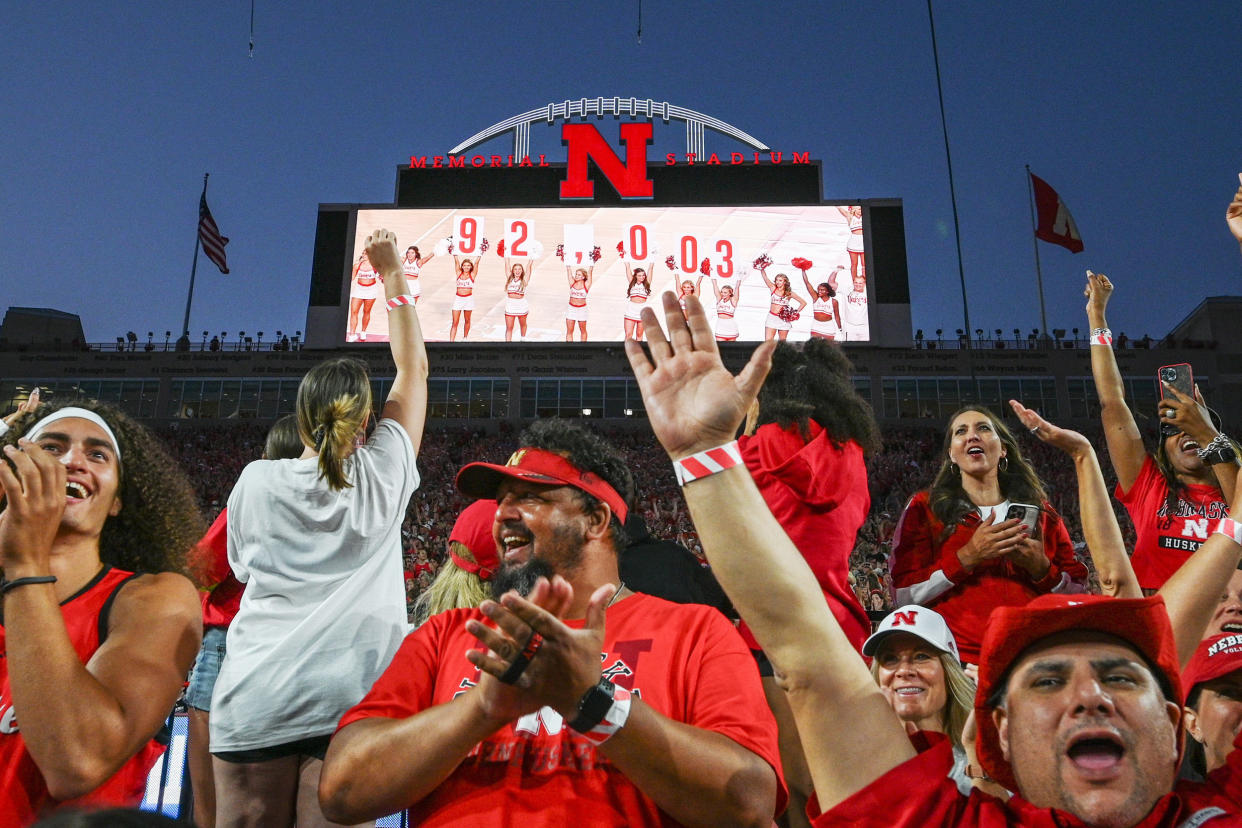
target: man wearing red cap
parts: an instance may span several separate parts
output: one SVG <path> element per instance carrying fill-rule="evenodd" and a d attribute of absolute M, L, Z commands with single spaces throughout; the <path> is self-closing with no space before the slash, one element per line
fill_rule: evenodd
<path fill-rule="evenodd" d="M 770 364 L 772 347 L 762 344 L 736 378 L 724 368 L 698 300 L 687 300 L 685 318 L 672 294 L 664 294 L 665 334 L 649 310 L 643 314 L 651 356 L 634 343 L 625 344 L 654 431 L 679 471 L 688 506 L 719 581 L 768 654 L 789 697 L 818 798 L 808 809 L 818 826 L 1218 826 L 1242 824 L 1237 817 L 1242 779 L 1242 754 L 1236 751 L 1207 785 L 1174 782 L 1179 758 L 1180 684 L 1176 647 L 1162 598 L 1113 599 L 1096 596 L 1046 595 L 1024 606 L 994 611 L 983 644 L 975 712 L 980 772 L 1017 793 L 1006 802 L 976 791 L 962 797 L 949 775 L 953 756 L 947 740 L 918 755 L 819 593 L 803 560 L 764 505 L 757 487 L 739 464 L 731 441 Z M 1221 528 L 1236 549 L 1242 532 L 1227 520 Z"/>
<path fill-rule="evenodd" d="M 1242 635 L 1230 633 L 1210 636 L 1201 643 L 1184 672 L 1184 685 L 1186 689 L 1185 729 L 1194 742 L 1187 745 L 1187 759 L 1201 777 L 1224 766 L 1242 727 Z"/>
<path fill-rule="evenodd" d="M 626 589 L 618 576 L 617 552 L 625 546 L 624 522 L 633 493 L 632 477 L 623 459 L 591 432 L 557 421 L 539 421 L 521 435 L 522 446 L 504 466 L 474 462 L 461 470 L 456 485 L 467 495 L 497 499 L 491 532 L 501 560 L 492 582 L 498 602 L 436 614 L 409 636 L 366 698 L 344 716 L 327 755 L 319 790 L 324 812 L 334 821 L 351 823 L 410 807 L 412 821 L 421 825 L 769 825 L 784 794 L 779 778 L 775 725 L 766 706 L 752 659 L 733 627 L 713 608 L 671 603 Z"/>

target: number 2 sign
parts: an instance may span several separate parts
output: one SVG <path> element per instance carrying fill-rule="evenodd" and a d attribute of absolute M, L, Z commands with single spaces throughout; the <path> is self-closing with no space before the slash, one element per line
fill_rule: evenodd
<path fill-rule="evenodd" d="M 525 219 L 506 219 L 504 225 L 504 240 L 506 255 L 512 259 L 532 258 L 531 243 L 534 239 L 534 229 L 533 222 Z"/>

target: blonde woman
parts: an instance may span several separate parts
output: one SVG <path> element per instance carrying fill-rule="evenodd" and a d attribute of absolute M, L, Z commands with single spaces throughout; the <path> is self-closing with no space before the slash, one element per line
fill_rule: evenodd
<path fill-rule="evenodd" d="M 593 264 L 589 268 L 566 266 L 566 272 L 569 285 L 569 294 L 568 307 L 566 315 L 566 342 L 572 342 L 575 322 L 578 328 L 580 341 L 587 342 L 587 297 L 593 282 Z"/>

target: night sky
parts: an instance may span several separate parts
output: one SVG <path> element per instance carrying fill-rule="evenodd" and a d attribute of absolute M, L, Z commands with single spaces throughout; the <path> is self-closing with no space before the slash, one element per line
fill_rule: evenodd
<path fill-rule="evenodd" d="M 963 324 L 950 199 L 925 3 L 764 3 L 643 0 L 641 44 L 636 0 L 513 3 L 256 2 L 254 57 L 248 57 L 250 0 L 209 4 L 139 2 L 11 4 L 0 31 L 6 67 L 0 74 L 0 310 L 11 305 L 56 308 L 81 315 L 89 339 L 181 328 L 203 172 L 212 173 L 208 199 L 228 245 L 230 276 L 201 259 L 190 329 L 272 334 L 304 327 L 317 205 L 322 202 L 392 202 L 396 167 L 413 154 L 435 155 L 508 115 L 569 98 L 621 95 L 664 100 L 717 117 L 784 151 L 807 151 L 823 161 L 825 199 L 900 198 L 904 201 L 914 327 L 951 331 Z M 1242 258 L 1222 219 L 1242 168 L 1242 97 L 1236 65 L 1242 10 L 1235 2 L 1177 4 L 940 2 L 936 21 L 973 327 L 1028 330 L 1040 324 L 1024 163 L 1059 191 L 1075 217 L 1087 250 L 1077 255 L 1040 243 L 1050 327 L 1085 327 L 1081 293 L 1085 267 L 1108 273 L 1118 286 L 1110 321 L 1115 332 L 1163 334 L 1207 296 L 1241 294 Z M 559 126 L 532 128 L 532 150 L 562 161 Z M 683 128 L 658 126 L 651 158 L 684 148 Z M 709 132 L 707 150 L 727 152 L 740 147 Z M 510 152 L 507 136 L 482 150 Z"/>

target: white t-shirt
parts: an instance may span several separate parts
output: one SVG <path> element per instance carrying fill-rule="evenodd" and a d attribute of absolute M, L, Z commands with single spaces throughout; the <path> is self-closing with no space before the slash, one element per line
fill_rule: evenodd
<path fill-rule="evenodd" d="M 226 653 L 213 694 L 210 725 L 211 751 L 250 750 L 333 733 L 342 714 L 361 699 L 388 664 L 407 631 L 400 530 L 408 502 L 419 481 L 412 445 L 404 428 L 393 419 L 381 419 L 369 441 L 345 462 L 350 486 L 334 492 L 319 477 L 317 458 L 254 462 L 246 466 L 228 500 L 228 559 L 237 578 L 246 585 L 238 613 L 228 632 Z"/>

